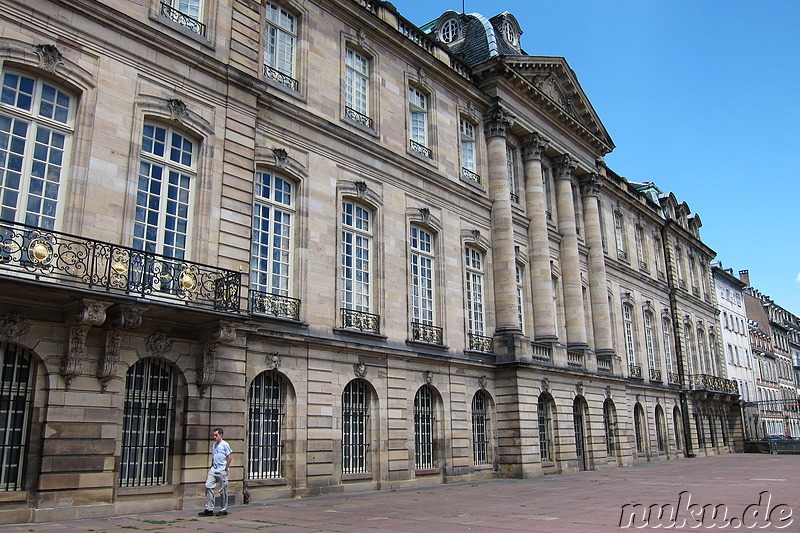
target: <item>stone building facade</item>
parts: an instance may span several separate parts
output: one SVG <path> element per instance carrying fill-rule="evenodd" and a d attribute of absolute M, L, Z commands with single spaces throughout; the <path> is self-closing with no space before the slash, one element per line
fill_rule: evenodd
<path fill-rule="evenodd" d="M 725 378 L 709 263 L 715 253 L 700 240 L 700 217 L 651 183 L 632 183 L 607 168 L 603 158 L 615 147 L 564 58 L 528 56 L 520 47 L 521 28 L 511 13 L 487 18 L 450 12 L 419 29 L 387 3 L 344 0 L 258 2 L 250 0 L 1 1 L 0 6 L 0 146 L 4 164 L 0 178 L 0 331 L 3 364 L 0 523 L 38 521 L 201 506 L 212 428 L 221 426 L 235 453 L 230 492 L 235 502 L 500 477 L 524 477 L 729 451 L 743 433 L 735 383 Z"/>

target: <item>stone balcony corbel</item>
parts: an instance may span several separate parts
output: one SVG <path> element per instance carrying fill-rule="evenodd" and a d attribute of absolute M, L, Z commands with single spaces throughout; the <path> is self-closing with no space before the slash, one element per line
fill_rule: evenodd
<path fill-rule="evenodd" d="M 120 304 L 111 308 L 107 313 L 108 317 L 104 329 L 104 350 L 99 357 L 97 367 L 97 377 L 101 380 L 101 392 L 106 392 L 108 382 L 116 377 L 116 370 L 119 360 L 120 345 L 125 331 L 137 328 L 141 323 L 143 314 L 148 308 L 146 307 Z"/>
<path fill-rule="evenodd" d="M 227 321 L 220 321 L 217 327 L 213 329 L 206 334 L 206 339 L 203 345 L 203 352 L 198 360 L 197 377 L 197 382 L 199 397 L 204 397 L 205 393 L 209 386 L 213 384 L 216 372 L 216 353 L 220 345 L 224 343 L 232 343 L 236 338 L 236 326 L 233 322 Z"/>
<path fill-rule="evenodd" d="M 82 364 L 86 357 L 86 337 L 91 327 L 102 325 L 106 318 L 106 311 L 112 303 L 89 299 L 81 299 L 78 307 L 66 325 L 70 328 L 69 343 L 67 349 L 62 358 L 60 373 L 65 378 L 65 389 L 69 390 L 75 377 L 81 374 Z"/>

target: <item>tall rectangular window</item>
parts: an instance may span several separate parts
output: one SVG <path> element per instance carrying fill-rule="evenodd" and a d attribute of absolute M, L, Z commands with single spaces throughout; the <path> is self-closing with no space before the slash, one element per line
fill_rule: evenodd
<path fill-rule="evenodd" d="M 662 327 L 664 355 L 668 373 L 674 373 L 673 359 L 671 343 L 671 322 L 667 319 L 662 319 Z"/>
<path fill-rule="evenodd" d="M 274 370 L 263 372 L 256 377 L 250 385 L 248 401 L 249 413 L 248 454 L 248 479 L 276 478 L 281 477 L 281 461 L 283 442 L 285 407 L 285 389 L 283 378 Z"/>
<path fill-rule="evenodd" d="M 639 263 L 639 267 L 643 269 L 648 269 L 647 258 L 644 243 L 643 228 L 637 224 L 635 227 L 635 242 L 637 254 L 637 258 Z"/>
<path fill-rule="evenodd" d="M 663 272 L 662 257 L 662 242 L 660 238 L 654 235 L 653 241 L 654 253 L 655 268 L 658 273 Z"/>
<path fill-rule="evenodd" d="M 0 366 L 3 378 L 0 382 L 0 492 L 17 491 L 24 490 L 25 467 L 27 460 L 29 437 L 29 418 L 32 402 L 35 374 L 30 355 L 23 349 L 15 345 L 2 342 L 0 346 Z"/>
<path fill-rule="evenodd" d="M 624 304 L 622 308 L 623 314 L 623 320 L 626 348 L 626 352 L 629 364 L 633 366 L 638 364 L 635 351 L 635 339 L 634 335 L 633 312 L 632 305 Z"/>
<path fill-rule="evenodd" d="M 524 292 L 523 277 L 523 268 L 517 263 L 515 270 L 516 289 L 517 305 L 518 323 L 521 330 L 524 330 L 524 300 L 523 296 Z"/>
<path fill-rule="evenodd" d="M 369 441 L 369 395 L 364 380 L 353 380 L 348 384 L 343 393 L 342 400 L 342 473 L 364 473 L 369 471 L 368 459 Z"/>
<path fill-rule="evenodd" d="M 0 97 L 0 219 L 12 222 L 19 222 L 47 229 L 55 229 L 59 200 L 68 162 L 68 156 L 73 133 L 75 103 L 73 98 L 61 89 L 42 80 L 13 72 L 4 72 Z"/>
<path fill-rule="evenodd" d="M 147 252 L 161 254 L 169 258 L 183 259 L 187 248 L 190 221 L 189 210 L 193 182 L 196 176 L 195 143 L 185 136 L 169 127 L 146 123 L 143 127 L 134 228 L 133 248 Z"/>
<path fill-rule="evenodd" d="M 484 274 L 483 271 L 483 254 L 478 250 L 469 246 L 465 246 L 465 260 L 467 323 L 468 332 L 472 334 L 483 335 L 485 330 L 484 318 L 483 297 Z"/>
<path fill-rule="evenodd" d="M 251 270 L 251 289 L 258 291 L 287 297 L 290 292 L 290 279 L 291 267 L 293 204 L 294 196 L 293 185 L 285 179 L 270 172 L 258 171 L 255 178 L 255 196 L 253 216 Z"/>
<path fill-rule="evenodd" d="M 430 157 L 428 145 L 428 96 L 424 93 L 416 88 L 410 86 L 409 90 L 410 138 L 412 142 L 412 148 Z"/>
<path fill-rule="evenodd" d="M 358 204 L 346 200 L 342 202 L 341 259 L 341 291 L 342 307 L 349 310 L 367 312 L 371 311 L 371 213 L 365 208 Z"/>
<path fill-rule="evenodd" d="M 415 469 L 431 469 L 436 467 L 434 443 L 436 438 L 435 429 L 435 400 L 433 391 L 430 386 L 423 386 L 417 391 L 414 401 L 414 425 L 415 447 Z"/>
<path fill-rule="evenodd" d="M 434 296 L 434 259 L 433 234 L 413 225 L 410 231 L 410 276 L 412 321 L 427 325 L 434 325 L 435 321 Z"/>
<path fill-rule="evenodd" d="M 553 460 L 551 450 L 552 428 L 552 424 L 550 408 L 550 399 L 543 394 L 539 396 L 537 407 L 537 415 L 540 450 L 540 460 L 549 462 Z"/>
<path fill-rule="evenodd" d="M 370 80 L 370 61 L 362 55 L 348 48 L 346 51 L 345 64 L 345 104 L 348 109 L 348 115 L 355 111 L 354 119 L 365 124 L 367 127 L 371 127 L 369 100 Z"/>
<path fill-rule="evenodd" d="M 265 32 L 264 39 L 264 58 L 265 76 L 296 90 L 297 86 L 295 70 L 296 60 L 297 23 L 296 17 L 274 3 L 266 2 Z"/>
<path fill-rule="evenodd" d="M 475 151 L 476 147 L 475 132 L 475 126 L 463 118 L 460 118 L 460 125 L 461 153 L 462 163 L 462 167 L 468 170 L 475 172 L 476 168 L 476 160 Z"/>
<path fill-rule="evenodd" d="M 485 392 L 479 391 L 473 396 L 472 407 L 472 419 L 474 463 L 477 466 L 485 465 L 489 464 L 488 457 L 489 432 L 488 428 L 489 424 L 489 419 Z"/>
<path fill-rule="evenodd" d="M 517 190 L 516 167 L 516 159 L 517 151 L 510 147 L 506 147 L 507 165 L 507 171 L 511 198 L 513 202 L 519 202 L 519 196 Z"/>
<path fill-rule="evenodd" d="M 651 313 L 645 311 L 644 317 L 645 343 L 648 357 L 648 361 L 651 372 L 651 376 L 653 376 L 653 370 L 659 370 L 660 364 L 656 351 L 655 340 L 653 329 L 653 318 Z"/>
<path fill-rule="evenodd" d="M 624 219 L 622 214 L 615 211 L 614 216 L 615 241 L 616 243 L 618 255 L 621 259 L 627 259 L 627 253 L 625 244 L 624 225 Z"/>

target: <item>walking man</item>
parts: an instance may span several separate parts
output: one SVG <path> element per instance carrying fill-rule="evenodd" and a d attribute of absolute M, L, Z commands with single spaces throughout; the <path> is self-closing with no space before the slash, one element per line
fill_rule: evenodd
<path fill-rule="evenodd" d="M 223 436 L 224 432 L 222 428 L 215 428 L 212 433 L 214 441 L 212 452 L 212 464 L 208 474 L 205 486 L 207 500 L 205 509 L 199 513 L 199 516 L 213 516 L 215 504 L 214 493 L 214 489 L 219 483 L 219 492 L 222 500 L 221 509 L 216 516 L 224 516 L 228 514 L 227 509 L 227 495 L 229 467 L 233 457 L 231 449 L 227 442 L 223 440 Z"/>

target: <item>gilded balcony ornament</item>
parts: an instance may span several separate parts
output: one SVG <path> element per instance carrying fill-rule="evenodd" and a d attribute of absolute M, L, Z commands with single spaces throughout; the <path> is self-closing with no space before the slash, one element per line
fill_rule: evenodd
<path fill-rule="evenodd" d="M 46 264 L 52 255 L 52 249 L 50 245 L 44 241 L 38 240 L 33 240 L 29 246 L 29 255 L 33 262 L 42 264 Z"/>
<path fill-rule="evenodd" d="M 181 273 L 180 279 L 181 285 L 185 291 L 194 291 L 197 286 L 197 278 L 195 274 L 186 270 Z"/>

